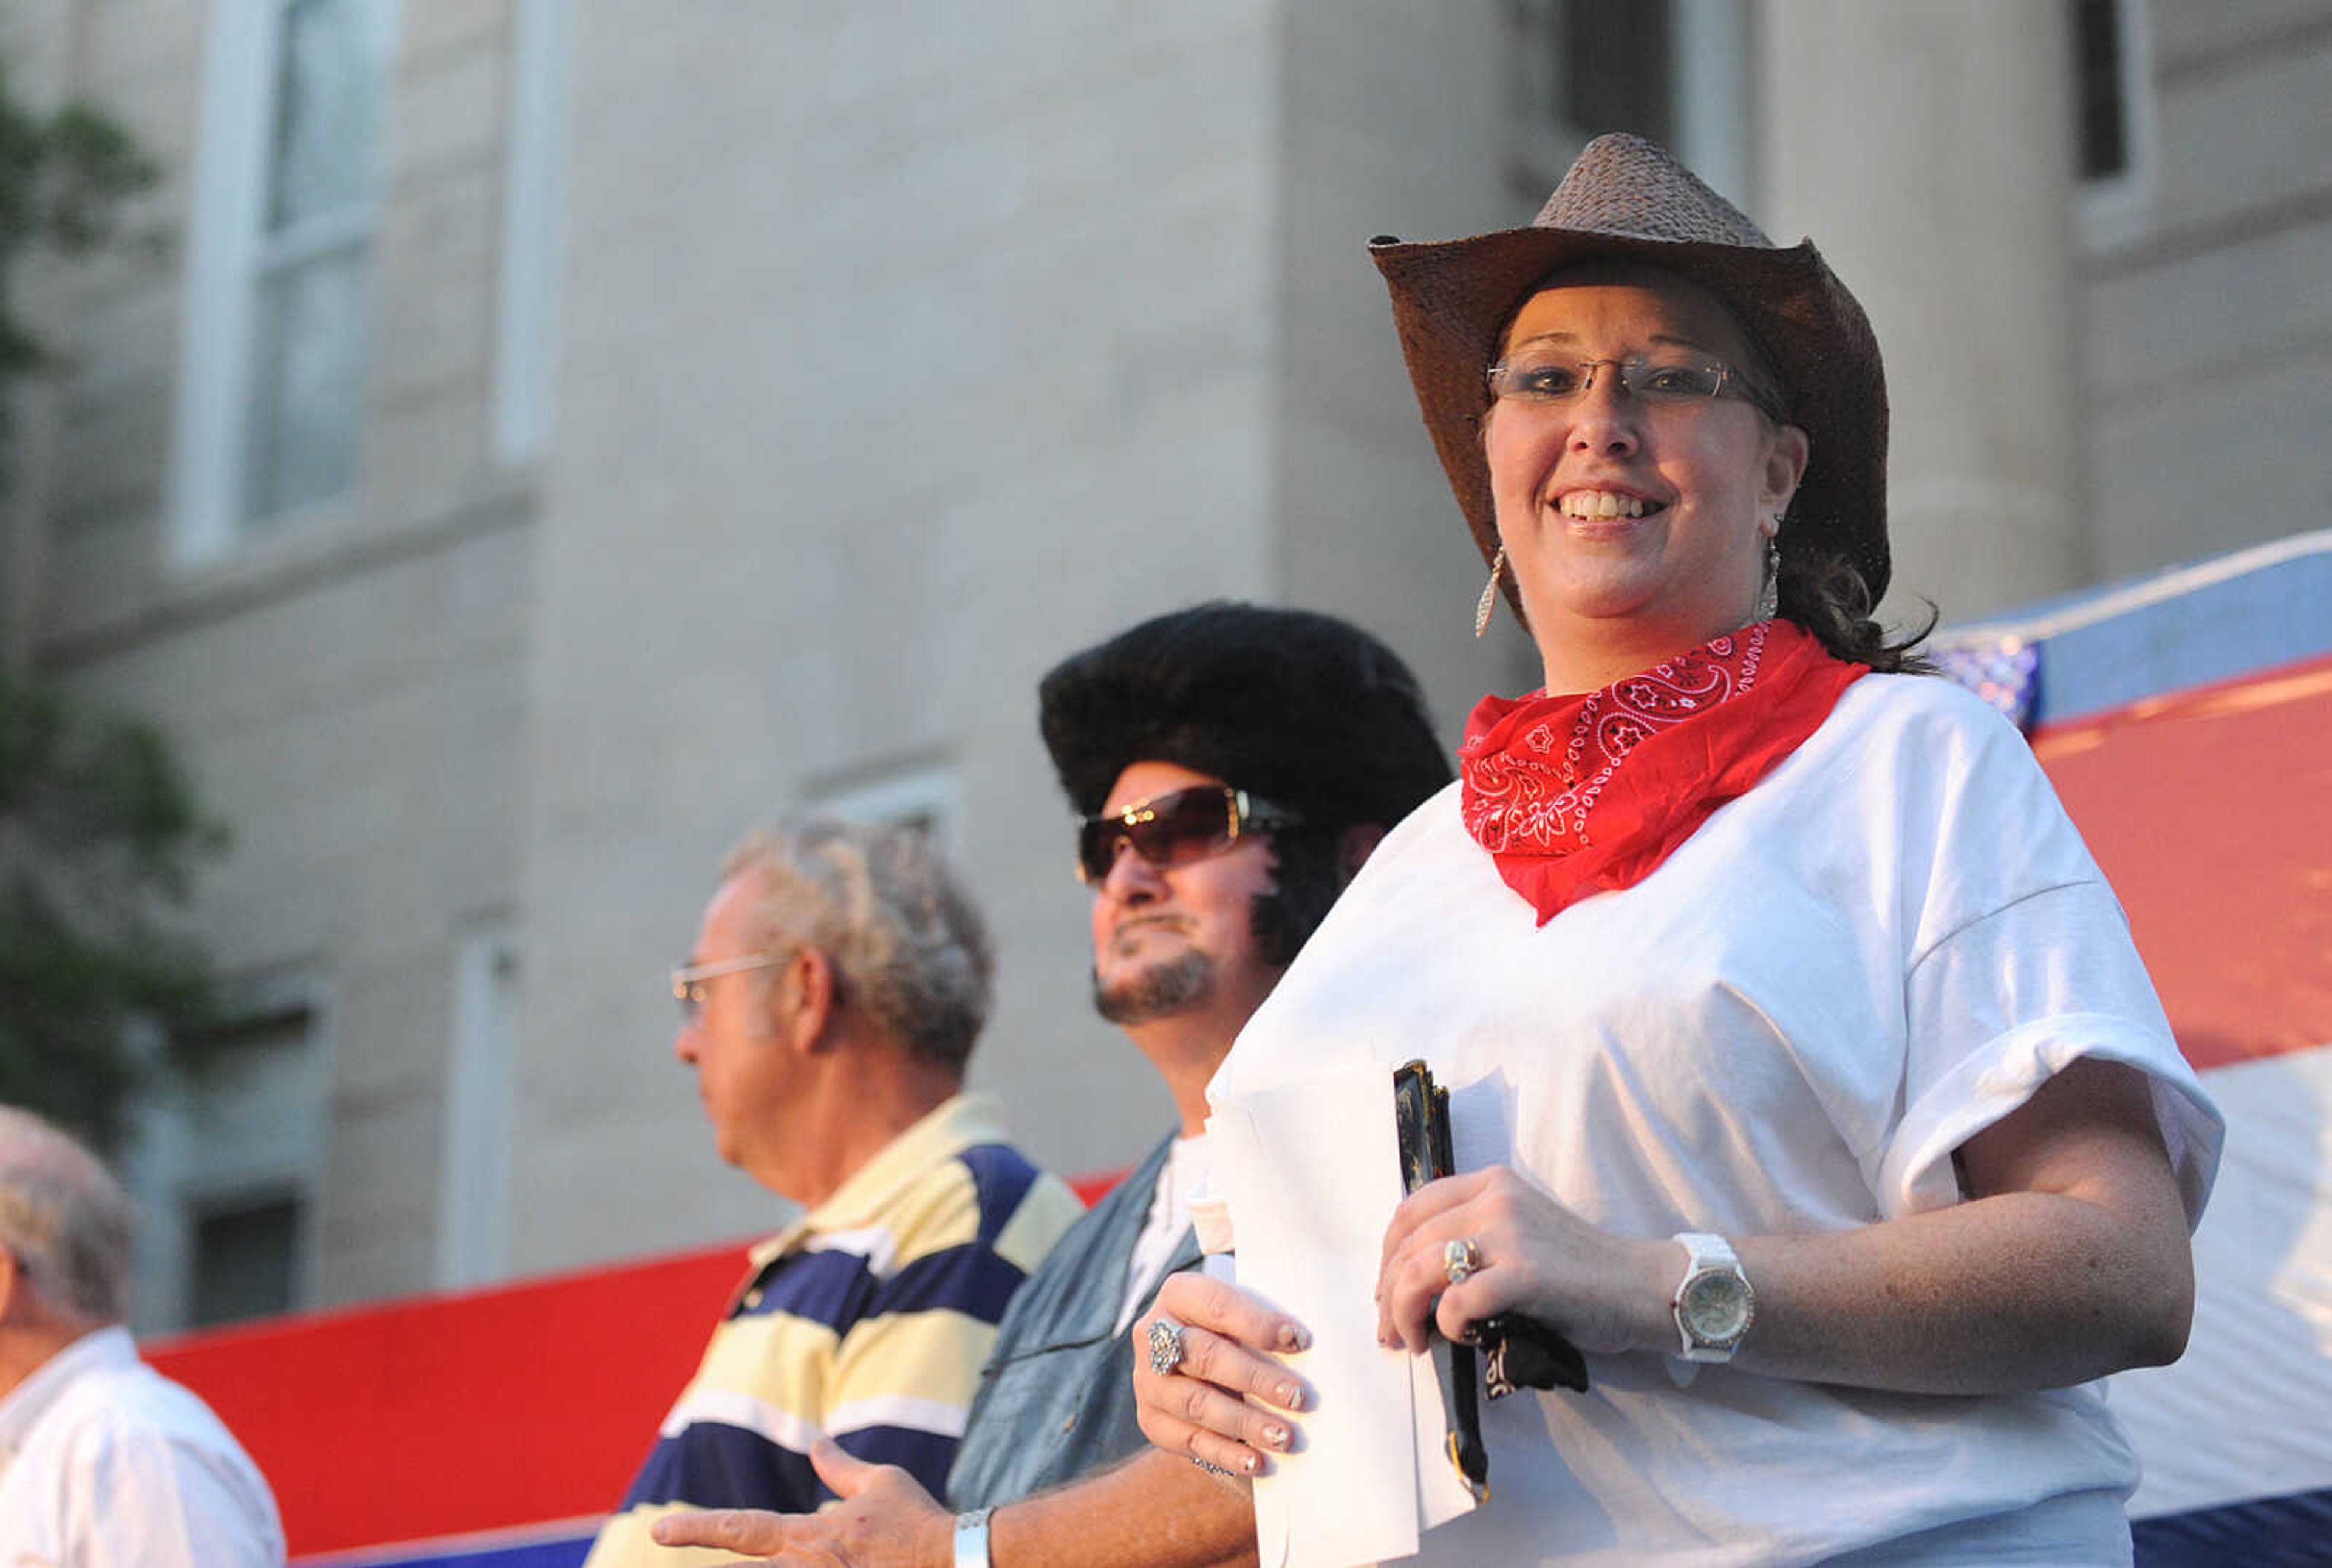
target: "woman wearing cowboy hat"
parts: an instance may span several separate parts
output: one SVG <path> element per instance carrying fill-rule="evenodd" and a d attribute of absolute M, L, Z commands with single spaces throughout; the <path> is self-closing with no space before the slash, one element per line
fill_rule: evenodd
<path fill-rule="evenodd" d="M 1461 779 L 1388 837 L 1212 1082 L 1218 1111 L 1294 1085 L 1335 1062 L 1425 1059 L 1453 1095 L 1458 1170 L 1401 1202 L 1383 1239 L 1374 1332 L 1412 1353 L 1502 1313 L 1534 1316 L 1587 1352 L 1589 1391 L 1520 1394 L 1483 1407 L 1496 1496 L 1424 1538 L 1418 1561 L 1481 1563 L 2127 1562 L 2135 1458 L 2091 1380 L 2181 1353 L 2193 1296 L 2188 1237 L 2213 1176 L 2222 1123 L 2171 1037 L 2117 906 L 2020 737 L 1973 697 L 1929 675 L 1869 618 L 1887 581 L 1884 379 L 1861 310 L 1809 243 L 1783 250 L 1651 143 L 1611 136 L 1591 144 L 1533 226 L 1441 244 L 1375 244 L 1425 419 L 1486 561 L 1537 645 L 1544 690 L 1477 708 L 1461 750 Z M 1160 1448 L 1251 1476 L 1336 1409 L 1334 1389 L 1288 1405 L 1289 1369 L 1254 1348 L 1303 1343 L 1304 1329 L 1220 1281 L 1184 1276 L 1159 1297 L 1155 1365 L 1136 1372 L 1145 1430 Z"/>

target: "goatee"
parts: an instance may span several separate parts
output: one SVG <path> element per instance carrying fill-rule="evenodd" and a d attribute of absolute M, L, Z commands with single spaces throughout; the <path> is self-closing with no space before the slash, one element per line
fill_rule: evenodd
<path fill-rule="evenodd" d="M 1104 986 L 1095 971 L 1092 987 L 1096 1011 L 1109 1023 L 1123 1026 L 1141 1024 L 1178 1012 L 1208 997 L 1215 979 L 1213 961 L 1207 953 L 1192 951 L 1169 961 L 1152 965 L 1115 984 Z"/>

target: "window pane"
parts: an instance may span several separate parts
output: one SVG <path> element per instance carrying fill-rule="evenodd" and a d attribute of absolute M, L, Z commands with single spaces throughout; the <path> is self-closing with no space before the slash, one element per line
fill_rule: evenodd
<path fill-rule="evenodd" d="M 1560 119 L 1589 136 L 1617 130 L 1636 133 L 1666 144 L 1673 140 L 1672 83 L 1673 69 L 1669 33 L 1669 7 L 1665 0 L 1567 0 L 1558 33 L 1558 79 L 1563 86 Z"/>
<path fill-rule="evenodd" d="M 376 168 L 375 150 L 382 94 L 388 69 L 389 33 L 384 0 L 292 0 L 283 9 L 268 220 L 270 231 L 279 231 L 306 218 L 363 203 L 369 198 Z"/>
<path fill-rule="evenodd" d="M 2121 22 L 2117 0 L 2074 0 L 2075 61 L 2077 74 L 2079 173 L 2083 179 L 2108 178 L 2128 169 L 2127 109 L 2123 92 Z"/>
<path fill-rule="evenodd" d="M 210 1211 L 196 1218 L 194 1229 L 194 1282 L 189 1326 L 204 1326 L 285 1312 L 293 1306 L 300 1207 L 297 1199 L 285 1197 Z"/>
<path fill-rule="evenodd" d="M 342 492 L 354 482 L 366 369 L 365 314 L 368 253 L 361 244 L 282 268 L 261 281 L 256 311 L 246 515 L 259 520 Z"/>

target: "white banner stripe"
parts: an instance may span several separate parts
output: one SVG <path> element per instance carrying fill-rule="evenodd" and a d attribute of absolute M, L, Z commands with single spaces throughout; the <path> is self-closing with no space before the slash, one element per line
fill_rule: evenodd
<path fill-rule="evenodd" d="M 2261 1496 L 2287 1496 L 2332 1487 L 2332 1423 L 2293 1414 L 2332 1408 L 2332 1045 L 2216 1067 L 2202 1076 L 2227 1117 L 2228 1139 L 2218 1186 L 2194 1238 L 2196 1288 L 2193 1324 L 2184 1357 L 2172 1366 L 2126 1371 L 2109 1380 L 2111 1405 L 2140 1451 L 2145 1476 L 2128 1507 L 2134 1519 L 2219 1506 Z"/>

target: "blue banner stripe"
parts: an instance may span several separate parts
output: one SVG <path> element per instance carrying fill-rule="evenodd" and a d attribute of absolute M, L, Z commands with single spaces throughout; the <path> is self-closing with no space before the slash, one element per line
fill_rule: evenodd
<path fill-rule="evenodd" d="M 2218 1568 L 2239 1563 L 2247 1568 L 2318 1568 L 2332 1560 L 2332 1487 L 2134 1521 L 2132 1529 L 2136 1568 Z"/>
<path fill-rule="evenodd" d="M 1037 1171 L 1019 1152 L 1006 1143 L 973 1145 L 957 1157 L 971 1174 L 977 1190 L 980 1223 L 977 1239 L 983 1246 L 992 1246 L 1035 1182 Z"/>
<path fill-rule="evenodd" d="M 433 1548 L 359 1559 L 363 1568 L 580 1568 L 595 1537 L 587 1534 L 489 1547 L 458 1547 Z M 295 1565 L 303 1559 L 293 1558 Z"/>
<path fill-rule="evenodd" d="M 874 1290 L 866 1308 L 867 1315 L 915 1313 L 942 1309 L 961 1313 L 990 1324 L 999 1322 L 1008 1300 L 1026 1277 L 1019 1269 L 980 1244 L 969 1244 L 935 1252 L 909 1265 Z"/>

